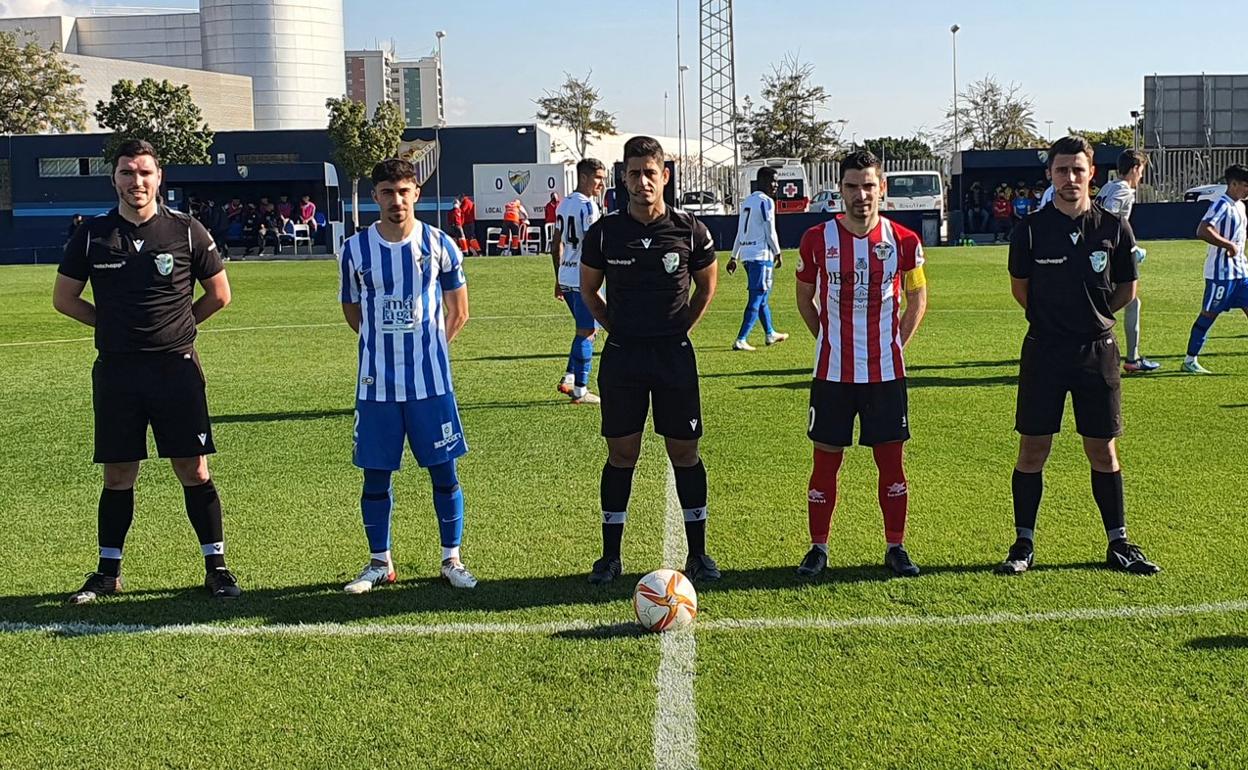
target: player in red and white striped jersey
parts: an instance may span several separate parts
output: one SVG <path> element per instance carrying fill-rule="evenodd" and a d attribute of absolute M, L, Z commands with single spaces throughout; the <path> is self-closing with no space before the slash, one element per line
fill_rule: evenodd
<path fill-rule="evenodd" d="M 811 391 L 808 435 L 814 444 L 814 466 L 808 491 L 808 512 L 812 547 L 798 568 L 799 575 L 814 577 L 826 567 L 828 534 L 836 500 L 837 480 L 845 446 L 852 444 L 855 416 L 860 422 L 859 444 L 871 447 L 879 473 L 878 489 L 887 545 L 885 563 L 896 575 L 913 576 L 919 572 L 903 546 L 908 503 L 908 488 L 902 461 L 904 443 L 909 437 L 907 398 L 903 349 L 916 331 L 925 312 L 927 295 L 922 244 L 915 232 L 878 215 L 885 184 L 878 158 L 868 151 L 850 153 L 842 162 L 840 186 L 846 213 L 807 231 L 801 240 L 797 275 L 797 302 L 799 312 L 817 343 Z"/>

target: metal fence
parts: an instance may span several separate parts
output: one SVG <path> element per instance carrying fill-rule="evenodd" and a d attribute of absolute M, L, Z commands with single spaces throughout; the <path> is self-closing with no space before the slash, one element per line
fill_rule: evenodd
<path fill-rule="evenodd" d="M 690 191 L 713 191 L 726 202 L 729 210 L 735 210 L 736 205 L 748 190 L 738 190 L 737 169 L 727 166 L 704 166 L 695 158 L 677 158 L 676 163 L 678 180 L 677 189 L 678 195 Z M 804 163 L 807 180 L 807 195 L 813 197 L 821 190 L 838 188 L 840 165 L 837 161 Z M 947 159 L 886 159 L 883 164 L 884 172 L 923 171 L 938 171 L 948 178 L 949 170 Z"/>
<path fill-rule="evenodd" d="M 1137 194 L 1138 201 L 1146 203 L 1182 201 L 1184 192 L 1192 187 L 1220 182 L 1226 168 L 1234 163 L 1248 164 L 1248 147 L 1223 147 L 1219 148 L 1169 149 L 1164 148 L 1148 150 L 1149 163 Z"/>

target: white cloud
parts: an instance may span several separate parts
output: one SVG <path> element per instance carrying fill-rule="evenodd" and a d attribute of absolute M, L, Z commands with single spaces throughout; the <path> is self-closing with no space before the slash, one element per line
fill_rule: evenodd
<path fill-rule="evenodd" d="M 89 13 L 90 3 L 85 0 L 0 0 L 0 17 L 32 17 L 62 15 L 69 16 L 84 15 Z"/>

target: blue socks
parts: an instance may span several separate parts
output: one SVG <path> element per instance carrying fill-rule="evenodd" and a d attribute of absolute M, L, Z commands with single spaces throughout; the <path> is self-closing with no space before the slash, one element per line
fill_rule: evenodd
<path fill-rule="evenodd" d="M 386 560 L 382 557 L 390 550 L 391 536 L 391 523 L 393 507 L 393 491 L 391 483 L 391 471 L 365 469 L 363 493 L 361 499 L 361 508 L 365 533 L 369 544 L 370 553 L 380 560 Z"/>
<path fill-rule="evenodd" d="M 438 520 L 444 560 L 448 558 L 458 558 L 458 550 L 462 540 L 464 503 L 462 490 L 459 484 L 456 471 L 456 460 L 451 460 L 445 463 L 430 467 L 429 471 L 433 487 L 433 501 Z"/>
<path fill-rule="evenodd" d="M 380 561 L 389 561 L 393 504 L 393 489 L 391 483 L 391 471 L 365 469 L 364 474 L 364 487 L 361 499 L 361 507 L 365 532 L 372 557 Z M 434 509 L 438 519 L 443 558 L 457 558 L 462 538 L 464 505 L 462 492 L 457 477 L 455 459 L 428 469 L 432 480 Z"/>
<path fill-rule="evenodd" d="M 574 337 L 568 361 L 567 372 L 574 376 L 574 384 L 578 387 L 587 387 L 592 366 L 593 344 L 591 339 L 578 334 Z"/>
<path fill-rule="evenodd" d="M 1199 353 L 1206 341 L 1210 329 L 1214 323 L 1215 317 L 1208 317 L 1202 314 L 1198 316 L 1192 328 L 1186 355 L 1190 358 L 1195 358 Z"/>
<path fill-rule="evenodd" d="M 743 320 L 738 336 L 738 340 L 746 340 L 756 321 L 761 320 L 766 334 L 770 335 L 774 333 L 769 307 L 767 300 L 769 293 L 751 290 L 748 302 L 744 311 Z"/>

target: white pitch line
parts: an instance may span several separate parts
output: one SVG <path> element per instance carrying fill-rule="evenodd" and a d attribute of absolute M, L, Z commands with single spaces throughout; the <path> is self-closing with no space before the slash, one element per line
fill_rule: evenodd
<path fill-rule="evenodd" d="M 661 634 L 660 658 L 656 680 L 657 698 L 653 729 L 653 755 L 656 770 L 693 770 L 699 767 L 698 728 L 694 688 L 696 668 L 696 639 L 692 630 L 677 630 Z M 662 560 L 665 567 L 678 570 L 682 568 L 680 556 L 684 549 L 684 517 L 677 493 L 674 474 L 669 461 L 667 468 L 665 518 Z"/>
<path fill-rule="evenodd" d="M 1188 605 L 1172 605 L 1107 608 L 1085 608 L 1028 613 L 1007 612 L 948 616 L 872 616 L 856 618 L 784 618 L 720 619 L 699 624 L 699 629 L 730 630 L 851 630 L 869 628 L 937 628 L 1109 620 L 1134 620 L 1175 618 L 1203 614 L 1225 614 L 1233 612 L 1248 611 L 1248 600 L 1239 600 Z"/>
<path fill-rule="evenodd" d="M 414 636 L 545 635 L 579 631 L 602 630 L 607 624 L 578 621 L 536 623 L 505 623 L 381 624 L 374 623 L 362 624 L 324 623 L 229 626 L 206 624 L 173 624 L 167 625 L 91 623 L 87 622 L 42 623 L 0 622 L 0 634 L 27 633 L 43 633 L 73 636 L 124 634 L 167 636 L 256 637 L 263 636 L 330 637 Z"/>
<path fill-rule="evenodd" d="M 632 628 L 631 624 L 582 621 L 534 623 L 485 623 L 397 624 L 368 623 L 360 624 L 324 623 L 229 626 L 209 624 L 117 624 L 82 622 L 39 623 L 0 621 L 0 634 L 37 633 L 77 636 L 128 634 L 186 637 L 260 637 L 271 636 L 316 637 L 546 635 L 573 632 L 601 632 L 616 628 Z M 702 620 L 695 626 L 699 632 L 724 632 L 768 630 L 825 631 L 852 631 L 860 629 L 923 628 L 946 628 L 1022 624 L 1034 624 L 1112 620 L 1160 620 L 1199 615 L 1220 615 L 1248 611 L 1248 599 L 1187 605 L 1133 606 L 1113 608 L 1079 608 L 1028 613 L 995 613 L 941 616 L 870 616 L 854 618 L 767 618 Z M 661 634 L 663 640 L 682 635 L 675 633 Z"/>

